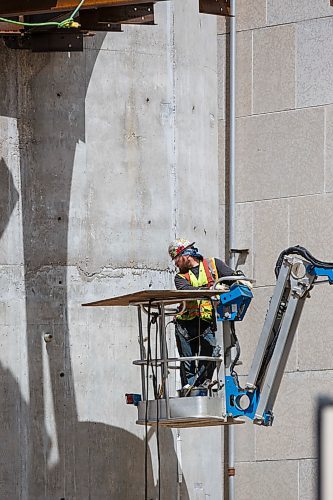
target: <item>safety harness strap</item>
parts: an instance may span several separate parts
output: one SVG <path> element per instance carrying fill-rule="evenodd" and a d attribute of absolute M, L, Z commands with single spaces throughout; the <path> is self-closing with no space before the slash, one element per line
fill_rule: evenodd
<path fill-rule="evenodd" d="M 205 271 L 206 274 L 208 287 L 211 288 L 214 284 L 214 279 L 211 272 L 210 267 L 206 259 L 203 259 L 203 264 Z"/>

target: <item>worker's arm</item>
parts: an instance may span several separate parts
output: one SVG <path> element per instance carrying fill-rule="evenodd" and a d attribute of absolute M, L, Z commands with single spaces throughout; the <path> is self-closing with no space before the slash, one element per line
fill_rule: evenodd
<path fill-rule="evenodd" d="M 234 275 L 234 270 L 227 265 L 222 260 L 215 258 L 215 262 L 218 275 L 219 276 L 215 278 L 222 278 L 220 277 L 230 276 Z M 178 273 L 175 277 L 175 283 L 176 289 L 181 290 L 197 290 L 197 287 L 195 287 L 189 283 L 186 279 L 179 274 Z M 205 289 L 209 287 L 208 286 L 203 286 L 199 288 L 201 289 Z"/>
<path fill-rule="evenodd" d="M 184 278 L 178 274 L 175 277 L 175 286 L 177 290 L 197 290 L 198 288 L 193 286 Z"/>

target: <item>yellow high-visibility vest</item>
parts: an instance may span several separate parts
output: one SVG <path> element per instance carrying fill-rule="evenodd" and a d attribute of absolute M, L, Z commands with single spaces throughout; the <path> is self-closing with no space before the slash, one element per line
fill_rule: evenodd
<path fill-rule="evenodd" d="M 193 287 L 201 287 L 208 284 L 211 286 L 218 277 L 216 265 L 214 258 L 209 258 L 209 262 L 212 272 L 209 268 L 207 260 L 200 261 L 198 279 L 191 270 L 184 274 L 179 274 L 179 276 L 186 279 Z M 195 300 L 186 302 L 186 308 L 184 312 L 176 315 L 176 319 L 181 320 L 190 320 L 199 317 L 204 320 L 208 321 L 212 321 L 212 303 L 208 300 Z"/>

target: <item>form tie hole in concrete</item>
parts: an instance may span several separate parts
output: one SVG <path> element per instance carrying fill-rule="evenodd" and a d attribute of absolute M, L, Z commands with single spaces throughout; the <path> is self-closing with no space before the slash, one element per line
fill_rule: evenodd
<path fill-rule="evenodd" d="M 64 375 L 64 372 L 60 372 L 60 377 L 64 377 L 65 373 Z"/>

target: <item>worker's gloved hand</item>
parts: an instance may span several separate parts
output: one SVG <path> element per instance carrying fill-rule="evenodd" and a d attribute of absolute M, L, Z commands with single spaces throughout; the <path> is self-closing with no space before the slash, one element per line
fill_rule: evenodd
<path fill-rule="evenodd" d="M 244 280 L 238 280 L 238 283 L 247 287 L 251 290 L 253 289 L 253 285 L 250 281 Z"/>
<path fill-rule="evenodd" d="M 216 285 L 211 288 L 214 289 L 224 292 L 228 292 L 229 291 L 229 287 L 226 285 L 222 283 L 217 283 Z"/>

